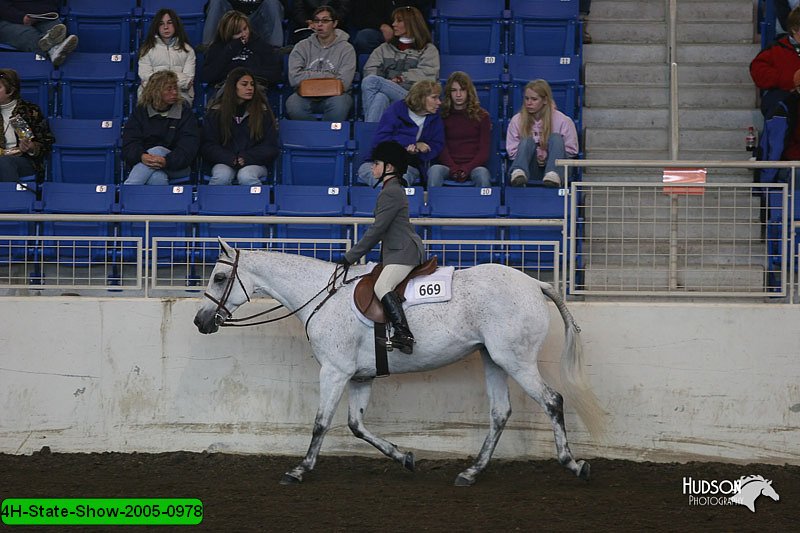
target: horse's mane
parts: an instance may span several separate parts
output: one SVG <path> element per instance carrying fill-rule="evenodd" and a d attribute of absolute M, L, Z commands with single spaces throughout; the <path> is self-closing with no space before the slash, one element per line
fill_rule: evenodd
<path fill-rule="evenodd" d="M 743 486 L 752 482 L 759 481 L 767 483 L 770 483 L 770 480 L 765 479 L 762 475 L 752 475 L 748 476 L 742 476 L 739 481 L 742 486 Z"/>

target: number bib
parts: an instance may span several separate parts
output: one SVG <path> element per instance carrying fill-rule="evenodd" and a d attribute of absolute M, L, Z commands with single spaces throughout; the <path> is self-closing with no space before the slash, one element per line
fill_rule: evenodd
<path fill-rule="evenodd" d="M 454 267 L 439 267 L 435 272 L 429 275 L 413 278 L 407 285 L 404 295 L 407 301 L 408 305 L 450 301 L 452 293 L 451 290 L 451 285 Z"/>

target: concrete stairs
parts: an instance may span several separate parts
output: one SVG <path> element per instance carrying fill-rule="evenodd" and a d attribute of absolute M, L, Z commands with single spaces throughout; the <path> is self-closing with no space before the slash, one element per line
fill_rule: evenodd
<path fill-rule="evenodd" d="M 587 159 L 669 159 L 669 72 L 667 42 L 667 2 L 663 0 L 594 0 L 589 25 L 594 44 L 584 45 L 584 76 L 585 90 L 584 113 L 584 146 Z M 754 41 L 754 17 L 752 0 L 678 0 L 678 36 L 679 126 L 680 132 L 679 159 L 744 160 L 750 156 L 744 149 L 744 139 L 748 125 L 758 124 L 760 116 L 756 108 L 756 91 L 749 77 L 748 64 L 760 48 Z M 586 180 L 621 176 L 588 169 Z"/>
<path fill-rule="evenodd" d="M 619 159 L 670 160 L 669 105 L 668 1 L 664 0 L 593 0 L 588 25 L 594 43 L 584 46 L 584 150 L 586 159 Z M 754 37 L 756 27 L 753 0 L 677 0 L 677 37 L 679 146 L 678 160 L 748 160 L 751 154 L 745 150 L 745 136 L 749 125 L 760 126 L 761 116 L 757 106 L 757 92 L 749 76 L 749 64 L 760 48 Z M 640 284 L 659 290 L 666 282 L 665 264 L 669 246 L 668 225 L 621 224 L 636 219 L 663 219 L 659 213 L 670 207 L 666 195 L 654 201 L 636 199 L 619 202 L 604 193 L 595 198 L 588 194 L 585 203 L 586 288 L 604 290 Z M 699 290 L 725 285 L 756 290 L 764 283 L 764 244 L 761 239 L 760 204 L 743 189 L 732 201 L 739 207 L 729 221 L 707 222 L 725 211 L 710 213 L 701 207 L 682 222 L 679 255 L 683 266 L 681 284 Z M 661 182 L 661 169 L 589 168 L 584 171 L 584 182 Z M 709 169 L 708 182 L 748 183 L 753 181 L 752 170 Z"/>

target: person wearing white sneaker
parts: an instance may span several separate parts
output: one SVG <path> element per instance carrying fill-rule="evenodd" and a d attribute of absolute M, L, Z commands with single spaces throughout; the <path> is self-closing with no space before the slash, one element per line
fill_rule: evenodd
<path fill-rule="evenodd" d="M 67 28 L 61 23 L 58 13 L 61 2 L 57 0 L 5 0 L 0 2 L 0 42 L 8 44 L 21 51 L 43 53 L 48 53 L 55 66 L 60 65 L 69 53 L 75 49 L 78 41 L 76 36 L 67 37 Z"/>
<path fill-rule="evenodd" d="M 531 180 L 540 181 L 544 186 L 557 187 L 561 185 L 561 178 L 557 171 L 555 164 L 555 160 L 578 156 L 578 140 L 575 124 L 570 118 L 556 108 L 553 98 L 551 88 L 545 80 L 538 79 L 530 82 L 524 88 L 524 102 L 519 112 L 512 117 L 507 130 L 506 147 L 509 157 L 513 160 L 510 169 L 509 185 L 517 187 L 527 185 Z"/>

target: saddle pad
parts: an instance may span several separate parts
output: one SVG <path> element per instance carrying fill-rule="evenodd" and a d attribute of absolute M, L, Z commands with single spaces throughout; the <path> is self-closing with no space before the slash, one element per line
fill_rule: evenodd
<path fill-rule="evenodd" d="M 413 305 L 428 303 L 446 302 L 452 298 L 452 279 L 455 268 L 451 266 L 438 267 L 436 271 L 429 275 L 416 277 L 409 280 L 404 293 L 405 301 L 402 308 L 406 309 Z M 366 317 L 357 308 L 353 299 L 349 297 L 353 313 L 366 325 L 370 327 L 374 327 L 374 322 Z M 371 262 L 366 265 L 369 273 L 378 263 Z"/>

